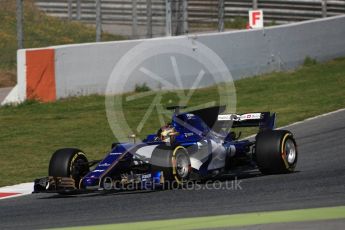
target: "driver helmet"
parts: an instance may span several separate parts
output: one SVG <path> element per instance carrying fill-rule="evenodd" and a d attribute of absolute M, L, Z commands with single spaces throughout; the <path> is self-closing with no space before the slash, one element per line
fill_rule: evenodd
<path fill-rule="evenodd" d="M 171 134 L 175 133 L 176 132 L 175 128 L 171 125 L 166 125 L 161 128 L 160 139 L 164 142 L 170 142 L 171 140 Z"/>

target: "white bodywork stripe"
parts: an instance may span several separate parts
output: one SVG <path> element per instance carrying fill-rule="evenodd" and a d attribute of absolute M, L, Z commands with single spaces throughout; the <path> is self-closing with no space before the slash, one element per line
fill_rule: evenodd
<path fill-rule="evenodd" d="M 143 160 L 149 160 L 151 158 L 152 154 L 152 153 L 154 150 L 158 145 L 149 145 L 138 149 L 135 154 L 136 156 L 137 154 L 139 158 Z"/>

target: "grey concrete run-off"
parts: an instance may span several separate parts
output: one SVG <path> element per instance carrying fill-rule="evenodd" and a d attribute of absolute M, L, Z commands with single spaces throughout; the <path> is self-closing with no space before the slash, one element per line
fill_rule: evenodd
<path fill-rule="evenodd" d="M 12 87 L 8 87 L 4 88 L 0 88 L 0 105 L 1 103 L 6 97 L 12 89 Z"/>

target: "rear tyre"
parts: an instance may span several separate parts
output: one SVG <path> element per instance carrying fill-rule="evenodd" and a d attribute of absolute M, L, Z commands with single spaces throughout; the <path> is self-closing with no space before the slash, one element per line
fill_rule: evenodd
<path fill-rule="evenodd" d="M 56 177 L 70 177 L 74 179 L 76 188 L 79 188 L 79 183 L 83 176 L 85 176 L 89 171 L 88 161 L 84 152 L 78 149 L 72 148 L 63 148 L 65 149 L 60 149 L 55 152 L 52 156 L 49 165 L 49 176 Z"/>
<path fill-rule="evenodd" d="M 151 172 L 154 173 L 159 171 L 163 172 L 164 180 L 169 184 L 175 183 L 178 185 L 182 185 L 188 181 L 191 171 L 191 165 L 190 158 L 188 152 L 184 147 L 180 146 L 173 148 L 169 146 L 159 146 L 153 151 L 150 162 L 151 166 Z"/>
<path fill-rule="evenodd" d="M 298 153 L 296 143 L 293 137 L 292 133 L 286 130 L 274 130 L 270 131 L 266 131 L 259 133 L 256 137 L 256 150 L 255 155 L 258 167 L 260 171 L 264 174 L 275 174 L 290 173 L 294 171 L 297 163 Z"/>

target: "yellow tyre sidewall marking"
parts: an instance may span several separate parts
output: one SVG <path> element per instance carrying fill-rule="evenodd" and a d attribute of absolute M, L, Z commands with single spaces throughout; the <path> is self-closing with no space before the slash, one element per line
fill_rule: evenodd
<path fill-rule="evenodd" d="M 175 148 L 172 155 L 172 168 L 174 177 L 178 184 L 182 184 L 182 181 L 177 177 L 176 166 L 177 168 L 176 161 L 176 154 L 178 150 L 182 149 L 188 154 L 187 150 L 182 146 L 179 146 Z"/>
<path fill-rule="evenodd" d="M 82 152 L 78 152 L 78 153 L 74 155 L 70 163 L 70 173 L 72 172 L 72 168 L 74 161 L 78 158 L 76 157 L 83 156 L 86 158 L 86 155 Z M 82 178 L 79 183 L 79 189 L 82 181 Z M 73 180 L 72 175 L 70 175 L 70 176 Z"/>
<path fill-rule="evenodd" d="M 288 162 L 286 158 L 285 146 L 286 144 L 286 139 L 292 135 L 290 133 L 286 133 L 283 138 L 281 144 L 281 156 L 285 165 L 286 169 L 290 170 L 290 167 Z"/>

